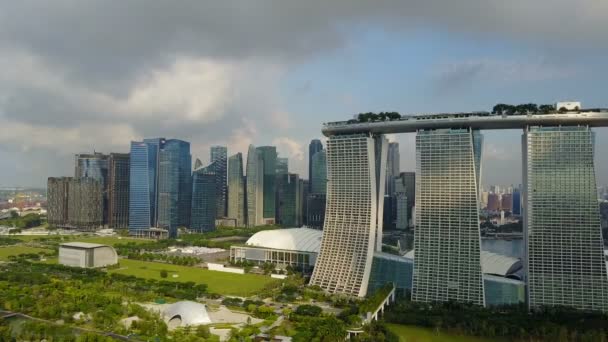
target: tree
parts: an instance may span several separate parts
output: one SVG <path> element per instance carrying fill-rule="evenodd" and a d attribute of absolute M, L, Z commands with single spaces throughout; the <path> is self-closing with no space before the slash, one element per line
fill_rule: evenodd
<path fill-rule="evenodd" d="M 558 112 L 561 113 L 566 113 L 568 112 L 567 108 L 563 107 L 559 108 Z"/>
<path fill-rule="evenodd" d="M 160 277 L 162 278 L 166 278 L 168 277 L 168 273 L 167 271 L 163 269 L 163 270 L 160 271 Z"/>

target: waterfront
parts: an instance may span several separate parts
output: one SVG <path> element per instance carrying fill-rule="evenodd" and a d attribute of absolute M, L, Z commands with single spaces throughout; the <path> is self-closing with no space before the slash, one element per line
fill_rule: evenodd
<path fill-rule="evenodd" d="M 482 239 L 482 250 L 512 257 L 519 258 L 523 258 L 523 239 L 514 239 L 510 240 L 498 239 Z"/>

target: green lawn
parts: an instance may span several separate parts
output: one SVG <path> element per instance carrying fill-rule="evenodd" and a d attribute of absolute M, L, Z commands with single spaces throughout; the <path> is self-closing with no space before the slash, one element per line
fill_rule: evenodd
<path fill-rule="evenodd" d="M 488 342 L 503 341 L 500 339 L 492 339 L 468 336 L 464 336 L 441 333 L 435 333 L 432 329 L 418 327 L 394 324 L 386 324 L 389 330 L 399 336 L 399 341 L 402 342 Z"/>
<path fill-rule="evenodd" d="M 120 268 L 110 270 L 107 272 L 131 275 L 142 278 L 149 278 L 161 280 L 160 273 L 161 270 L 167 270 L 169 275 L 165 280 L 185 282 L 192 281 L 196 283 L 202 283 L 207 284 L 209 292 L 225 295 L 244 296 L 249 296 L 254 294 L 270 283 L 280 281 L 266 276 L 247 274 L 236 274 L 213 271 L 192 267 L 173 265 L 160 263 L 126 259 L 120 259 Z M 178 278 L 173 278 L 174 273 L 178 275 Z"/>
<path fill-rule="evenodd" d="M 140 244 L 150 242 L 155 240 L 141 239 L 132 238 L 124 237 L 114 237 L 86 236 L 64 236 L 68 238 L 67 242 L 68 241 L 75 241 L 95 243 L 102 244 L 110 245 L 112 246 L 119 243 L 135 242 Z M 58 235 L 10 235 L 9 237 L 21 240 L 25 242 L 29 242 L 38 238 L 43 238 L 54 237 Z"/>
<path fill-rule="evenodd" d="M 35 248 L 26 246 L 9 246 L 7 247 L 0 247 L 0 261 L 4 261 L 8 260 L 8 256 L 12 255 L 16 255 L 28 253 L 37 253 L 42 251 L 45 252 L 52 252 L 51 250 L 39 248 Z"/>

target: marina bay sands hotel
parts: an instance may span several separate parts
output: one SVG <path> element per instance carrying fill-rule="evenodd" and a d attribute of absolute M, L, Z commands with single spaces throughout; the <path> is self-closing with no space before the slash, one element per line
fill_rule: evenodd
<path fill-rule="evenodd" d="M 452 300 L 486 305 L 482 272 L 480 226 L 479 222 L 482 130 L 509 129 L 522 129 L 524 249 L 523 263 L 526 300 L 530 308 L 551 305 L 569 306 L 580 309 L 608 311 L 608 277 L 604 254 L 594 164 L 594 134 L 591 127 L 608 126 L 608 109 L 576 110 L 548 114 L 494 115 L 487 112 L 407 116 L 388 121 L 364 122 L 354 120 L 324 124 L 322 131 L 327 137 L 327 203 L 322 242 L 311 282 L 329 292 L 361 297 L 367 295 L 374 253 L 381 251 L 387 150 L 387 140 L 383 134 L 416 132 L 416 150 L 415 225 L 414 242 L 415 256 L 411 289 L 411 300 L 425 302 Z"/>

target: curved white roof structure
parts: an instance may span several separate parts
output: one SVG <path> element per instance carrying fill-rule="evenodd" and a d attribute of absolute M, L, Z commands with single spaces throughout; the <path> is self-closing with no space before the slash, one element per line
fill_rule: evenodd
<path fill-rule="evenodd" d="M 163 316 L 167 322 L 178 321 L 180 326 L 200 325 L 212 323 L 206 309 L 205 305 L 196 302 L 188 301 L 180 301 L 166 307 L 163 311 Z"/>
<path fill-rule="evenodd" d="M 322 235 L 322 231 L 309 228 L 290 228 L 288 229 L 281 229 L 260 231 L 247 240 L 246 245 L 250 246 L 267 248 L 284 250 L 288 250 L 319 253 Z"/>
<path fill-rule="evenodd" d="M 505 277 L 514 273 L 523 268 L 522 261 L 519 259 L 503 255 L 485 251 L 481 251 L 482 272 L 485 274 L 492 274 L 501 276 Z M 403 256 L 407 258 L 414 259 L 415 251 L 411 250 Z"/>

